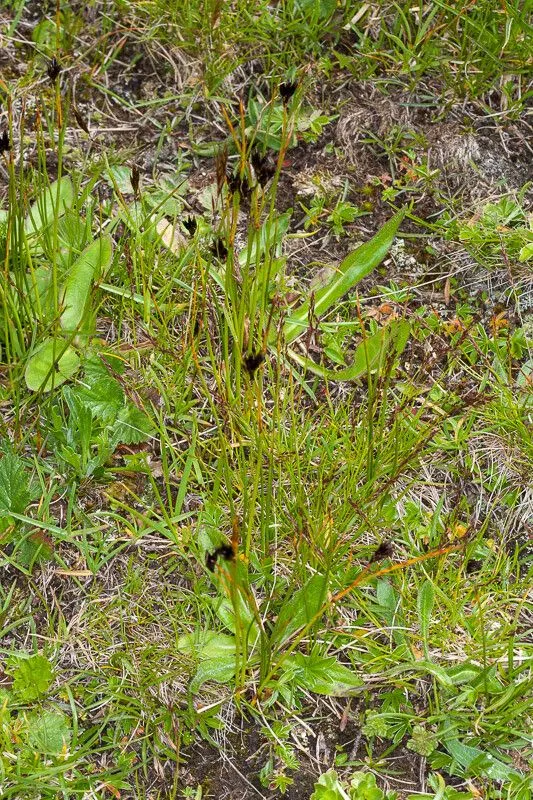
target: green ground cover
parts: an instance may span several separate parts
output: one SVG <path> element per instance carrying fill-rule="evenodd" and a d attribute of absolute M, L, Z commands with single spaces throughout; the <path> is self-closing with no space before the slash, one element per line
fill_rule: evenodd
<path fill-rule="evenodd" d="M 57 4 L 0 1 L 0 797 L 24 800 L 288 797 L 309 800 L 416 800 L 531 800 L 532 781 L 531 414 L 532 262 L 531 9 L 526 2 L 333 2 L 326 0 L 141 2 L 57 0 Z"/>

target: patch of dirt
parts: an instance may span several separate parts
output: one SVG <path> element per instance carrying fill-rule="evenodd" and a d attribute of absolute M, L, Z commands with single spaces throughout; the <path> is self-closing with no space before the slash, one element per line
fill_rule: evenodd
<path fill-rule="evenodd" d="M 453 106 L 444 114 L 438 109 L 420 108 L 421 100 L 415 93 L 396 90 L 384 95 L 372 83 L 362 82 L 351 88 L 336 128 L 336 140 L 348 161 L 355 168 L 357 179 L 362 180 L 388 164 L 395 153 L 410 146 L 426 154 L 430 165 L 442 171 L 437 184 L 455 192 L 459 191 L 464 200 L 472 201 L 481 197 L 487 198 L 487 190 L 501 183 L 509 189 L 517 189 L 533 178 L 532 128 L 524 117 L 499 125 L 488 116 L 465 104 Z M 378 146 L 363 141 L 370 136 Z"/>

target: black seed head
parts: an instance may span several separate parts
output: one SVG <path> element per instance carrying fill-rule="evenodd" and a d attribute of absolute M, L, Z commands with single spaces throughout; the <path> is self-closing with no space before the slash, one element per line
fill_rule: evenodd
<path fill-rule="evenodd" d="M 197 219 L 193 216 L 189 216 L 182 220 L 183 225 L 191 236 L 193 236 L 197 229 Z"/>
<path fill-rule="evenodd" d="M 206 567 L 213 573 L 219 556 L 226 561 L 233 561 L 235 557 L 235 551 L 231 545 L 226 544 L 220 546 L 212 553 L 208 553 L 206 556 Z"/>
<path fill-rule="evenodd" d="M 11 148 L 8 132 L 4 130 L 0 135 L 0 154 L 5 152 L 9 152 Z"/>
<path fill-rule="evenodd" d="M 285 106 L 290 100 L 294 94 L 298 86 L 297 82 L 292 82 L 288 81 L 280 84 L 279 89 L 280 95 Z"/>
<path fill-rule="evenodd" d="M 253 150 L 250 156 L 250 162 L 253 168 L 257 180 L 261 185 L 265 185 L 275 173 L 276 169 L 276 164 L 275 160 L 267 155 L 262 155 L 255 150 Z"/>
<path fill-rule="evenodd" d="M 61 66 L 55 57 L 53 57 L 48 66 L 47 71 L 48 76 L 51 81 L 55 81 L 58 77 L 61 71 Z"/>
<path fill-rule="evenodd" d="M 221 237 L 217 237 L 214 241 L 212 245 L 211 250 L 214 255 L 221 260 L 223 260 L 227 257 L 228 253 L 227 247 L 225 243 Z"/>
<path fill-rule="evenodd" d="M 470 559 L 466 564 L 465 569 L 466 573 L 469 574 L 475 573 L 481 569 L 483 564 L 481 560 L 474 559 Z"/>
<path fill-rule="evenodd" d="M 250 376 L 253 376 L 256 371 L 265 360 L 265 353 L 261 352 L 249 354 L 243 357 L 243 365 L 245 369 Z"/>
<path fill-rule="evenodd" d="M 216 565 L 217 557 L 216 551 L 213 553 L 207 553 L 206 556 L 206 565 L 207 569 L 211 572 L 215 572 L 214 571 Z"/>
<path fill-rule="evenodd" d="M 250 193 L 250 186 L 246 177 L 246 176 L 241 177 L 237 175 L 232 174 L 227 176 L 227 183 L 229 191 L 234 195 L 237 191 L 243 199 Z"/>
<path fill-rule="evenodd" d="M 386 540 L 379 545 L 370 558 L 369 563 L 374 563 L 381 560 L 392 557 L 394 552 L 393 544 L 389 541 Z"/>

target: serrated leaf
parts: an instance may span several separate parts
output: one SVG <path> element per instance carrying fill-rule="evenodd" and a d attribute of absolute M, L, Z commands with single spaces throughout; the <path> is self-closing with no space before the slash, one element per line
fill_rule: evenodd
<path fill-rule="evenodd" d="M 25 371 L 25 379 L 27 387 L 32 391 L 39 391 L 48 392 L 73 376 L 80 366 L 80 360 L 73 347 L 69 346 L 65 348 L 65 344 L 63 340 L 50 337 L 35 350 L 34 350 L 27 363 Z"/>
<path fill-rule="evenodd" d="M 69 177 L 64 177 L 58 182 L 52 183 L 49 188 L 42 192 L 32 205 L 24 225 L 26 235 L 29 236 L 44 229 L 53 221 L 56 216 L 61 216 L 68 208 L 72 206 L 74 199 L 74 189 L 71 181 Z"/>
<path fill-rule="evenodd" d="M 117 443 L 132 444 L 136 444 L 145 440 L 152 431 L 153 427 L 148 417 L 132 403 L 128 403 L 124 408 L 119 411 L 116 421 L 113 427 L 113 441 Z"/>
<path fill-rule="evenodd" d="M 77 330 L 83 318 L 90 294 L 92 282 L 107 271 L 112 259 L 112 241 L 110 236 L 102 236 L 91 243 L 71 266 L 61 294 L 61 305 L 63 309 L 60 320 L 61 327 L 66 331 L 73 332 Z"/>
<path fill-rule="evenodd" d="M 28 744 L 31 748 L 40 753 L 52 756 L 60 755 L 68 746 L 72 735 L 68 718 L 63 714 L 50 711 L 42 711 L 42 712 L 31 714 L 27 716 L 28 726 Z"/>
<path fill-rule="evenodd" d="M 314 303 L 313 310 L 315 315 L 320 317 L 338 300 L 342 297 L 381 262 L 387 253 L 393 241 L 404 215 L 402 210 L 385 224 L 381 229 L 370 241 L 363 244 L 352 253 L 346 257 L 326 285 L 314 293 Z M 283 329 L 283 338 L 286 343 L 290 343 L 305 331 L 309 324 L 308 316 L 310 308 L 310 299 L 294 311 L 286 322 Z M 270 344 L 274 343 L 278 333 L 273 329 L 268 340 Z"/>
<path fill-rule="evenodd" d="M 352 692 L 363 684 L 362 680 L 349 668 L 339 663 L 335 657 L 324 657 L 310 654 L 297 653 L 288 657 L 283 664 L 283 670 L 292 672 L 292 677 L 300 687 L 312 692 L 328 696 L 343 696 Z"/>
<path fill-rule="evenodd" d="M 2 457 L 0 461 L 0 512 L 13 513 L 22 514 L 26 512 L 27 506 L 30 499 L 30 492 L 28 475 L 23 462 L 16 454 L 7 451 Z"/>
<path fill-rule="evenodd" d="M 53 679 L 53 674 L 51 666 L 48 660 L 44 656 L 36 654 L 27 658 L 15 656 L 10 660 L 9 667 L 9 671 L 13 677 L 13 684 L 12 689 L 21 700 L 25 702 L 29 702 L 34 700 L 46 693 Z"/>
<path fill-rule="evenodd" d="M 272 641 L 280 644 L 288 639 L 300 628 L 311 622 L 324 604 L 327 587 L 327 579 L 325 575 L 317 574 L 310 578 L 304 587 L 294 593 L 290 591 L 283 604 L 272 633 Z"/>
<path fill-rule="evenodd" d="M 77 387 L 71 391 L 86 407 L 90 409 L 95 419 L 99 420 L 102 424 L 107 425 L 113 424 L 125 403 L 125 396 L 121 387 L 118 382 L 107 375 L 106 377 L 98 379 L 91 383 L 90 387 Z"/>

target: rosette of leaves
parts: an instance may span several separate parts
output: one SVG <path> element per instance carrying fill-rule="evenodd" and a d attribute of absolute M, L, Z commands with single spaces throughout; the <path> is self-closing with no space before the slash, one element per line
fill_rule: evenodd
<path fill-rule="evenodd" d="M 0 214 L 0 250 L 2 250 L 2 231 L 5 227 L 11 237 L 7 267 L 0 279 L 0 334 L 11 357 L 26 359 L 25 380 L 30 391 L 49 391 L 73 376 L 80 366 L 80 354 L 94 325 L 91 304 L 94 283 L 103 277 L 111 264 L 113 253 L 112 241 L 109 235 L 92 236 L 92 204 L 85 202 L 91 190 L 87 186 L 79 196 L 70 177 L 63 177 L 38 193 L 26 216 L 20 206 Z M 80 213 L 85 203 L 86 214 Z M 43 340 L 42 331 L 47 334 Z"/>

